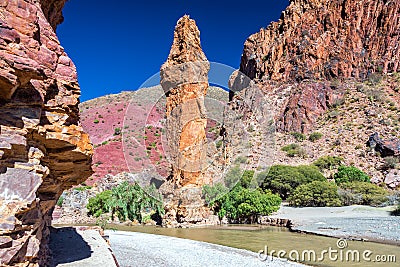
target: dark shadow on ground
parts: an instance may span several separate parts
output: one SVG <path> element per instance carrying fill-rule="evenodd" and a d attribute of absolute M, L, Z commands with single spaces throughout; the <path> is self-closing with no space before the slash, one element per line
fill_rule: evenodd
<path fill-rule="evenodd" d="M 57 266 L 59 264 L 64 263 L 68 263 L 88 258 L 92 255 L 92 251 L 90 247 L 77 232 L 75 228 L 71 227 L 56 228 L 50 227 L 50 242 L 49 246 L 51 251 L 52 261 L 51 267 Z"/>

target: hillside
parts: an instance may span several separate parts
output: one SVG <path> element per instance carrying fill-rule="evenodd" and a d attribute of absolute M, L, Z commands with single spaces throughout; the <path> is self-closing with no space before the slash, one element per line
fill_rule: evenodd
<path fill-rule="evenodd" d="M 372 181 L 378 184 L 385 183 L 391 188 L 399 187 L 398 163 L 400 148 L 399 116 L 400 94 L 399 54 L 400 28 L 398 21 L 400 14 L 400 1 L 378 1 L 374 0 L 362 1 L 293 0 L 278 21 L 252 35 L 246 40 L 241 60 L 240 72 L 232 77 L 233 88 L 236 92 L 232 102 L 235 109 L 245 114 L 244 124 L 248 126 L 254 123 L 251 112 L 268 108 L 275 121 L 276 141 L 274 163 L 295 165 L 311 163 L 323 155 L 342 156 L 345 164 L 356 166 L 369 174 Z M 377 133 L 390 148 L 389 154 L 381 153 L 380 149 L 367 144 L 373 133 Z M 248 109 L 248 103 L 254 103 L 248 93 L 253 89 L 241 81 L 251 79 L 257 92 L 265 100 Z M 296 151 L 289 153 L 282 151 L 282 147 L 296 143 Z M 320 133 L 316 141 L 308 141 L 309 136 L 314 133 Z M 250 153 L 261 153 L 255 147 Z M 252 143 L 258 139 L 253 137 Z M 237 99 L 242 103 L 236 104 Z"/>
<path fill-rule="evenodd" d="M 123 92 L 119 94 L 105 96 L 84 102 L 80 104 L 80 113 L 82 126 L 89 135 L 94 146 L 93 167 L 94 173 L 86 182 L 89 186 L 108 174 L 114 175 L 123 172 L 139 172 L 149 169 L 157 172 L 164 177 L 167 176 L 167 171 L 170 166 L 164 151 L 163 143 L 165 138 L 164 133 L 165 97 L 161 87 L 144 88 L 134 91 Z M 206 99 L 210 100 L 209 105 L 219 102 L 223 105 L 228 102 L 228 93 L 219 87 L 209 87 Z M 216 137 L 216 122 L 210 118 L 208 122 L 207 138 L 213 141 Z"/>

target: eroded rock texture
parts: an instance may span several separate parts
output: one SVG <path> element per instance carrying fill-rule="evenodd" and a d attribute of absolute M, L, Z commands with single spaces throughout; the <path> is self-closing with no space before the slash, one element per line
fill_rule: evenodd
<path fill-rule="evenodd" d="M 61 10 L 66 0 L 2 0 L 0 6 L 0 156 L 0 265 L 15 265 L 34 266 L 40 263 L 44 265 L 46 250 L 46 238 L 49 234 L 47 227 L 50 223 L 52 211 L 62 191 L 85 180 L 91 173 L 91 160 L 92 148 L 87 135 L 83 132 L 79 122 L 79 114 L 78 107 L 80 91 L 75 67 L 60 44 L 55 33 L 55 28 L 63 19 Z"/>
<path fill-rule="evenodd" d="M 200 44 L 200 33 L 194 21 L 187 16 L 183 16 L 177 23 L 174 34 L 174 41 L 168 58 L 161 68 L 161 83 L 166 96 L 166 103 L 168 154 L 172 164 L 172 172 L 169 179 L 170 193 L 167 207 L 171 219 L 177 219 L 181 222 L 187 221 L 194 222 L 201 221 L 204 217 L 201 210 L 204 204 L 201 198 L 201 186 L 205 184 L 204 173 L 207 166 L 206 156 L 207 152 L 206 131 L 207 118 L 204 103 L 204 97 L 207 93 L 209 64 Z"/>
<path fill-rule="evenodd" d="M 337 79 L 353 78 L 363 80 L 376 71 L 386 73 L 399 71 L 400 47 L 400 1 L 366 0 L 362 1 L 340 0 L 331 1 L 325 0 L 291 0 L 288 8 L 283 12 L 279 21 L 271 24 L 265 29 L 261 29 L 258 33 L 251 35 L 245 43 L 240 68 L 242 72 L 262 86 L 275 82 L 287 84 L 286 88 L 293 87 L 293 98 L 288 105 L 281 106 L 276 118 L 279 122 L 277 129 L 283 131 L 300 131 L 307 132 L 315 120 L 315 114 L 322 114 L 325 110 L 329 100 L 339 94 L 337 87 L 325 82 Z M 282 97 L 274 95 L 270 97 Z"/>

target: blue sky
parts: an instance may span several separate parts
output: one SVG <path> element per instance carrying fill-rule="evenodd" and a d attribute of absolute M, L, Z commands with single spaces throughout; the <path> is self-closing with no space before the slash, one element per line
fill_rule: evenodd
<path fill-rule="evenodd" d="M 281 13 L 289 3 L 289 0 L 273 1 L 258 0 L 254 1 L 225 1 L 191 0 L 135 1 L 69 0 L 64 9 L 64 22 L 58 27 L 57 32 L 62 45 L 77 66 L 79 81 L 82 93 L 81 97 L 82 101 L 105 95 L 138 88 L 147 80 L 157 73 L 161 65 L 167 58 L 173 39 L 173 30 L 178 19 L 185 14 L 189 14 L 196 22 L 201 32 L 201 39 L 203 50 L 210 61 L 221 63 L 237 69 L 239 65 L 244 42 L 248 36 L 266 26 L 272 21 L 278 20 Z M 225 80 L 225 73 L 221 75 L 221 80 Z M 159 80 L 156 75 L 152 82 Z"/>

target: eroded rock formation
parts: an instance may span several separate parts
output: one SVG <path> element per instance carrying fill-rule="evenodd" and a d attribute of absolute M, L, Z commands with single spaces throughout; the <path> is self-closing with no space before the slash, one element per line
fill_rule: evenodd
<path fill-rule="evenodd" d="M 283 131 L 294 131 L 305 132 L 309 131 L 315 121 L 316 115 L 324 113 L 330 100 L 341 94 L 335 84 L 342 79 L 353 78 L 362 80 L 376 72 L 389 73 L 399 71 L 400 49 L 399 43 L 400 39 L 400 2 L 375 0 L 358 1 L 344 0 L 339 1 L 317 0 L 291 0 L 288 8 L 283 12 L 279 21 L 271 24 L 266 28 L 255 34 L 251 35 L 245 43 L 241 62 L 240 71 L 255 81 L 268 92 L 272 92 L 271 88 L 282 87 L 282 83 L 286 85 L 286 89 L 281 91 L 292 91 L 286 94 L 292 100 L 286 105 L 281 105 L 276 118 L 278 122 L 277 129 Z M 273 92 L 270 97 L 283 98 Z"/>
<path fill-rule="evenodd" d="M 79 114 L 78 107 L 80 91 L 75 67 L 60 44 L 55 33 L 55 28 L 63 19 L 61 11 L 66 0 L 5 0 L 0 2 L 0 154 L 0 265 L 15 265 L 23 263 L 27 266 L 35 266 L 45 260 L 46 250 L 46 239 L 49 232 L 47 227 L 50 223 L 52 211 L 60 194 L 66 189 L 85 180 L 91 173 L 91 160 L 92 148 L 87 135 L 83 132 L 79 122 Z"/>
<path fill-rule="evenodd" d="M 167 209 L 171 220 L 194 222 L 203 220 L 208 214 L 207 210 L 203 210 L 204 203 L 201 199 L 201 186 L 207 183 L 204 178 L 204 173 L 207 167 L 206 156 L 207 152 L 206 131 L 207 118 L 204 103 L 204 97 L 207 93 L 209 64 L 200 44 L 200 33 L 194 20 L 185 15 L 177 23 L 174 34 L 174 41 L 168 58 L 161 68 L 161 83 L 167 99 L 166 106 L 167 123 L 166 128 L 169 158 L 172 164 L 172 172 L 168 182 L 171 187 L 169 191 L 171 193 L 167 199 Z"/>

